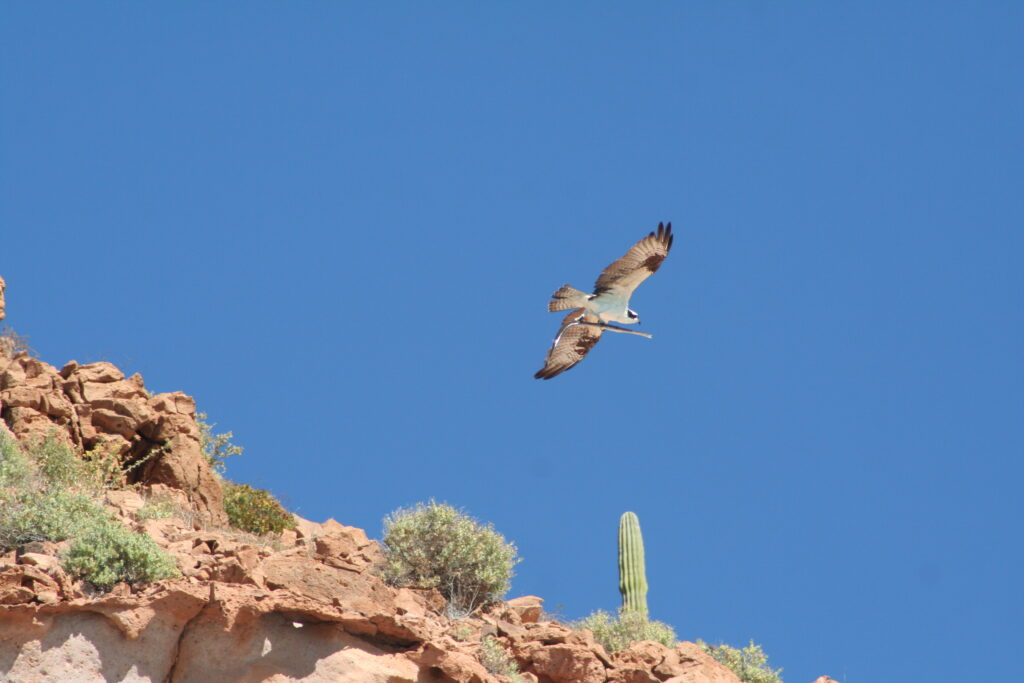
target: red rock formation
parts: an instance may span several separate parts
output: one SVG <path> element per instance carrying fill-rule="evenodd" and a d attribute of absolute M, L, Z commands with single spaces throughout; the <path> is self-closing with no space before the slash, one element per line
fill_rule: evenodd
<path fill-rule="evenodd" d="M 111 491 L 107 504 L 128 523 L 148 533 L 175 557 L 183 578 L 159 582 L 134 592 L 124 583 L 102 596 L 89 595 L 87 584 L 69 579 L 54 556 L 59 544 L 33 544 L 33 551 L 0 558 L 0 678 L 16 680 L 236 681 L 240 680 L 388 682 L 508 683 L 509 679 L 489 674 L 478 658 L 481 637 L 494 635 L 522 668 L 521 683 L 661 683 L 739 683 L 736 677 L 690 642 L 671 649 L 646 641 L 609 657 L 586 630 L 578 632 L 560 623 L 538 621 L 541 599 L 529 596 L 498 605 L 483 615 L 454 622 L 443 615 L 444 601 L 437 592 L 391 588 L 372 572 L 381 551 L 362 531 L 330 520 L 322 525 L 297 518 L 298 532 L 283 533 L 273 544 L 234 531 L 196 530 L 183 519 L 135 520 L 144 498 L 135 491 Z"/>
<path fill-rule="evenodd" d="M 0 354 L 0 413 L 6 426 L 19 441 L 52 433 L 85 450 L 100 447 L 114 451 L 126 466 L 135 466 L 128 475 L 132 483 L 163 484 L 185 492 L 200 517 L 213 524 L 226 525 L 221 486 L 201 452 L 193 398 L 179 392 L 149 396 L 140 375 L 125 378 L 123 373 L 110 363 L 102 362 L 84 365 L 71 361 L 59 372 L 47 363 L 23 353 L 12 358 Z"/>

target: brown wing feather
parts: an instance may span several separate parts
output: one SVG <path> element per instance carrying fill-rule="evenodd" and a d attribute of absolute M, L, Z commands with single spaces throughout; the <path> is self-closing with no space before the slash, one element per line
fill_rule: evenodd
<path fill-rule="evenodd" d="M 652 232 L 629 249 L 625 255 L 608 266 L 596 280 L 594 293 L 599 294 L 616 289 L 623 290 L 629 295 L 641 283 L 657 270 L 668 254 L 673 242 L 673 236 L 671 232 L 671 222 L 665 224 L 659 223 L 657 231 Z"/>
<path fill-rule="evenodd" d="M 550 379 L 570 369 L 580 362 L 599 340 L 603 332 L 602 328 L 589 325 L 574 324 L 581 320 L 588 322 L 600 322 L 597 317 L 580 309 L 575 309 L 564 318 L 559 333 L 547 354 L 544 367 L 533 376 L 537 379 Z"/>

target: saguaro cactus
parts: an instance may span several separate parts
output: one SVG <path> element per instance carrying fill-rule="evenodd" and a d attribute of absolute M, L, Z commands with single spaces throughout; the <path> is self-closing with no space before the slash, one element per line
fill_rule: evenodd
<path fill-rule="evenodd" d="M 643 542 L 637 515 L 632 512 L 624 512 L 620 519 L 618 542 L 619 560 L 620 592 L 622 596 L 622 612 L 631 611 L 647 616 L 648 612 L 646 597 L 648 586 L 646 579 Z"/>

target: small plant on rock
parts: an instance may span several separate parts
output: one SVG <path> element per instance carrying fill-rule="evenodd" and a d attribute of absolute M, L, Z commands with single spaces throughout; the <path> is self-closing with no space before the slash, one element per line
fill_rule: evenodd
<path fill-rule="evenodd" d="M 520 680 L 518 675 L 520 671 L 518 664 L 497 639 L 489 635 L 481 639 L 478 659 L 481 664 L 488 672 L 496 675 L 509 677 L 516 681 Z"/>
<path fill-rule="evenodd" d="M 609 653 L 628 648 L 632 643 L 645 640 L 657 642 L 668 647 L 674 647 L 676 643 L 676 634 L 671 626 L 662 622 L 650 620 L 642 613 L 622 609 L 617 617 L 602 610 L 598 610 L 587 617 L 575 623 L 574 627 L 578 629 L 589 629 L 593 634 L 595 639 Z"/>
<path fill-rule="evenodd" d="M 31 356 L 36 356 L 29 343 L 28 337 L 17 334 L 13 329 L 8 326 L 4 326 L 0 331 L 0 355 L 12 359 L 24 354 Z"/>
<path fill-rule="evenodd" d="M 768 665 L 768 658 L 760 646 L 751 641 L 747 647 L 740 649 L 723 644 L 717 645 L 710 645 L 699 639 L 696 643 L 716 660 L 730 668 L 745 683 L 784 683 L 781 676 L 782 668 L 773 671 Z"/>
<path fill-rule="evenodd" d="M 516 548 L 489 524 L 483 525 L 449 505 L 432 501 L 426 504 L 421 503 L 410 509 L 399 509 L 384 519 L 384 539 L 386 563 L 382 571 L 383 578 L 393 585 L 438 589 L 448 602 L 447 613 L 454 618 L 467 615 L 480 606 L 500 598 L 508 589 L 514 566 L 518 561 Z"/>
<path fill-rule="evenodd" d="M 175 517 L 178 512 L 173 501 L 166 497 L 162 498 L 152 498 L 146 501 L 144 505 L 137 511 L 137 517 L 139 520 L 160 519 L 165 519 Z"/>
<path fill-rule="evenodd" d="M 296 528 L 292 516 L 269 491 L 227 481 L 222 479 L 224 495 L 224 505 L 231 527 L 259 536 L 269 533 L 279 533 L 284 530 Z M 226 468 L 225 461 L 227 457 L 241 455 L 245 449 L 231 442 L 234 432 L 213 433 L 216 423 L 209 423 L 207 413 L 197 411 L 196 420 L 200 433 L 200 446 L 204 457 L 217 476 L 222 478 Z"/>
<path fill-rule="evenodd" d="M 242 455 L 244 448 L 236 445 L 231 442 L 234 433 L 230 431 L 216 434 L 212 433 L 216 423 L 207 423 L 208 415 L 203 412 L 197 412 L 196 421 L 200 431 L 200 445 L 202 453 L 213 470 L 222 476 L 226 468 L 224 461 L 228 456 Z"/>
<path fill-rule="evenodd" d="M 449 635 L 455 640 L 459 642 L 468 642 L 476 632 L 467 622 L 455 622 L 455 624 L 449 631 Z"/>
<path fill-rule="evenodd" d="M 247 485 L 224 482 L 224 506 L 231 526 L 253 534 L 279 533 L 284 530 L 295 528 L 295 521 L 291 514 L 287 512 L 270 492 Z"/>

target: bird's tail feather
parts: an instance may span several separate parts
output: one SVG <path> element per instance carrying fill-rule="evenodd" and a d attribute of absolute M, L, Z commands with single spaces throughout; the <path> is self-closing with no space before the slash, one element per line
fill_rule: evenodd
<path fill-rule="evenodd" d="M 587 294 L 566 284 L 552 294 L 552 299 L 548 305 L 549 312 L 553 312 L 567 310 L 582 307 L 588 299 Z"/>

